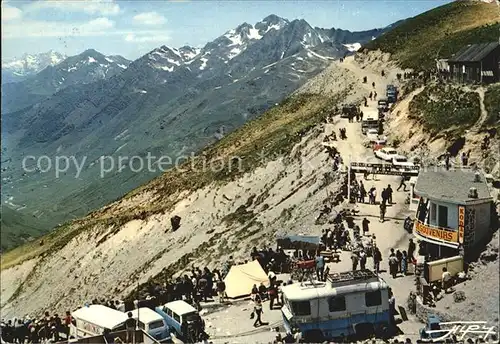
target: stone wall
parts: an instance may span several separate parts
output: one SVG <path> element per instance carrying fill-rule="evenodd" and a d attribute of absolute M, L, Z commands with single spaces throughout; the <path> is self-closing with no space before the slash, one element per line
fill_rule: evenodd
<path fill-rule="evenodd" d="M 439 317 L 441 321 L 442 322 L 459 321 L 460 319 L 450 316 L 448 314 L 438 311 L 434 308 L 423 304 L 423 300 L 420 296 L 416 296 L 416 316 L 419 320 L 420 321 L 425 324 L 427 321 L 428 314 L 433 314 Z"/>

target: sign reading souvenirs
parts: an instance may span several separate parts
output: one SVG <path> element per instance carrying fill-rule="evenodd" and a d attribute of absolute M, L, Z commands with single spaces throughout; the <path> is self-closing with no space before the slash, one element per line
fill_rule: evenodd
<path fill-rule="evenodd" d="M 436 227 L 432 227 L 421 222 L 417 220 L 415 227 L 416 232 L 422 236 L 452 243 L 457 243 L 458 239 L 457 232 L 443 229 Z"/>
<path fill-rule="evenodd" d="M 458 225 L 459 232 L 458 237 L 458 239 L 459 243 L 463 244 L 464 240 L 464 236 L 465 216 L 465 207 L 461 206 L 459 206 Z"/>
<path fill-rule="evenodd" d="M 373 163 L 355 162 L 351 162 L 350 165 L 351 170 L 355 172 L 363 172 L 367 171 L 371 173 L 387 175 L 418 175 L 419 166 L 395 166 L 391 164 L 381 163 Z"/>

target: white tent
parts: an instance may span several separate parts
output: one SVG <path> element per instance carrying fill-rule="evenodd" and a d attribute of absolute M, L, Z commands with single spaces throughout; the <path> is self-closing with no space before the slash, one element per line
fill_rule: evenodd
<path fill-rule="evenodd" d="M 254 283 L 258 287 L 262 282 L 267 288 L 269 285 L 269 279 L 265 272 L 260 265 L 258 261 L 254 260 L 245 264 L 232 266 L 224 280 L 226 287 L 226 293 L 228 298 L 235 298 L 250 295 Z"/>

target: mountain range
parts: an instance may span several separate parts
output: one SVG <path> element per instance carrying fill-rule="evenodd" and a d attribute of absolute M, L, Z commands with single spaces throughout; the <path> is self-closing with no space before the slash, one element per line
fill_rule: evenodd
<path fill-rule="evenodd" d="M 352 33 L 346 30 L 313 28 L 304 19 L 290 20 L 271 15 L 254 25 L 245 22 L 198 49 L 187 46 L 176 48 L 161 46 L 130 63 L 120 56 L 105 56 L 93 50 L 88 50 L 45 69 L 21 82 L 5 84 L 2 90 L 2 110 L 3 115 L 2 138 L 4 167 L 2 185 L 9 202 L 40 221 L 53 225 L 84 214 L 121 196 L 130 190 L 160 174 L 161 170 L 134 172 L 129 164 L 120 169 L 116 166 L 103 176 L 100 170 L 100 156 L 107 156 L 167 156 L 172 160 L 198 151 L 267 110 L 325 68 L 333 60 L 348 54 L 387 31 L 391 27 Z M 78 175 L 73 167 L 56 177 L 53 172 L 43 173 L 40 168 L 32 168 L 33 172 L 21 170 L 22 158 L 28 156 L 73 156 L 86 162 L 82 171 Z M 4 231 L 21 230 L 19 236 L 25 239 L 40 234 L 7 227 Z"/>
<path fill-rule="evenodd" d="M 2 84 L 12 82 L 18 82 L 23 80 L 30 76 L 34 75 L 41 71 L 47 67 L 56 65 L 66 59 L 66 55 L 51 50 L 45 53 L 35 54 L 25 54 L 18 58 L 2 60 Z"/>

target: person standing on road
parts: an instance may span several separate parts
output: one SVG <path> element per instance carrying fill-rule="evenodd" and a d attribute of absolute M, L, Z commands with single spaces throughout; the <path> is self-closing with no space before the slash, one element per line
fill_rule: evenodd
<path fill-rule="evenodd" d="M 375 269 L 376 274 L 378 274 L 380 270 L 380 263 L 382 259 L 382 256 L 380 251 L 378 247 L 374 246 L 373 255 L 374 271 Z"/>
<path fill-rule="evenodd" d="M 375 82 L 372 82 L 372 87 L 375 88 Z"/>
<path fill-rule="evenodd" d="M 402 254 L 401 267 L 401 271 L 404 277 L 407 273 L 408 261 L 408 256 L 406 251 L 403 251 Z"/>
<path fill-rule="evenodd" d="M 409 259 L 413 259 L 414 255 L 414 254 L 416 247 L 415 242 L 414 244 L 413 239 L 409 239 L 408 254 Z"/>
<path fill-rule="evenodd" d="M 380 222 L 384 223 L 383 222 L 385 221 L 386 207 L 385 203 L 383 201 L 380 205 Z"/>
<path fill-rule="evenodd" d="M 390 183 L 386 189 L 386 192 L 387 200 L 389 204 L 393 204 L 392 199 L 393 190 L 392 189 Z"/>
<path fill-rule="evenodd" d="M 129 343 L 135 343 L 136 320 L 132 317 L 132 312 L 128 312 L 128 318 L 125 322 L 126 334 L 126 342 Z"/>
<path fill-rule="evenodd" d="M 398 263 L 397 268 L 398 266 L 398 272 L 402 272 L 402 263 L 403 255 L 401 251 L 399 250 L 396 251 L 396 256 Z"/>
<path fill-rule="evenodd" d="M 362 225 L 363 235 L 366 235 L 367 232 L 369 232 L 369 225 L 370 221 L 365 217 L 362 222 Z"/>
<path fill-rule="evenodd" d="M 358 262 L 359 262 L 359 258 L 357 254 L 358 253 L 354 253 L 351 255 L 352 265 L 352 270 L 355 271 L 357 270 Z"/>
<path fill-rule="evenodd" d="M 391 248 L 391 254 L 390 254 L 388 263 L 389 265 L 389 271 L 393 278 L 394 279 L 395 279 L 397 275 L 398 265 L 398 261 L 395 253 L 394 252 L 394 248 Z"/>

